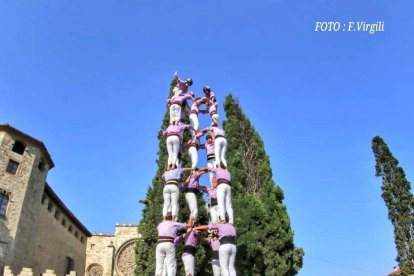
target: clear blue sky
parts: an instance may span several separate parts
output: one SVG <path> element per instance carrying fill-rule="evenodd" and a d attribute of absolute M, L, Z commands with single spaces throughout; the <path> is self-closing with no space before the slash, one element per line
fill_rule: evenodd
<path fill-rule="evenodd" d="M 406 172 L 408 179 L 414 180 L 413 81 L 414 18 L 412 14 L 414 1 L 398 1 L 216 1 L 28 1 L 0 1 L 0 120 L 44 141 L 57 167 L 49 172 L 48 182 L 66 204 L 90 231 L 112 233 L 115 223 L 139 223 L 142 207 L 138 201 L 144 197 L 156 171 L 157 135 L 166 106 L 169 84 L 175 70 L 183 77 L 193 77 L 193 90 L 199 95 L 203 85 L 209 84 L 217 94 L 220 104 L 229 91 L 239 98 L 241 106 L 263 139 L 272 165 L 275 180 L 285 192 L 285 201 L 295 235 L 295 244 L 305 249 L 304 266 L 299 275 L 310 276 L 386 275 L 396 265 L 393 232 L 381 194 L 381 180 L 374 176 L 374 160 L 370 145 L 375 134 L 383 137 Z M 370 23 L 384 20 L 385 31 L 372 35 L 362 32 L 314 32 L 316 21 L 364 21 Z"/>

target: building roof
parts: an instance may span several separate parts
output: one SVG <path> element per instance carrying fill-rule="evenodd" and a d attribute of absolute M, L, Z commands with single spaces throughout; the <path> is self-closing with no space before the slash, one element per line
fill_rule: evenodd
<path fill-rule="evenodd" d="M 92 236 L 91 232 L 78 220 L 75 216 L 66 206 L 63 202 L 52 189 L 49 185 L 50 184 L 46 183 L 44 191 L 54 202 L 62 211 L 64 213 L 65 213 L 68 218 L 72 220 L 75 225 L 82 231 L 84 232 L 87 237 L 88 237 Z"/>
<path fill-rule="evenodd" d="M 50 165 L 49 169 L 51 169 L 54 167 L 54 163 L 48 151 L 43 142 L 25 133 L 24 133 L 8 124 L 0 124 L 0 131 L 4 131 L 23 138 L 24 139 L 28 140 L 31 142 L 40 149 Z"/>

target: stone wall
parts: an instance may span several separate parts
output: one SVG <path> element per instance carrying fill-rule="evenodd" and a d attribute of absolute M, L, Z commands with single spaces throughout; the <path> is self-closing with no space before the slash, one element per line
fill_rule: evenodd
<path fill-rule="evenodd" d="M 107 276 L 111 276 L 112 274 L 114 262 L 114 247 L 115 239 L 114 235 L 106 234 L 94 234 L 87 239 L 86 256 L 86 271 L 85 275 L 92 275 L 101 276 L 99 275 Z"/>
<path fill-rule="evenodd" d="M 33 276 L 33 270 L 30 268 L 23 267 L 19 274 L 15 274 L 18 276 Z M 55 274 L 54 270 L 46 269 L 45 272 L 40 274 L 42 276 L 56 276 L 56 272 Z M 8 265 L 7 267 L 6 265 L 3 276 L 14 276 L 13 272 Z M 66 276 L 75 276 L 77 275 L 75 271 L 71 271 L 68 275 L 67 273 Z"/>
<path fill-rule="evenodd" d="M 85 275 L 92 276 L 108 276 L 112 275 L 123 276 L 132 276 L 135 268 L 135 243 L 137 238 L 138 238 L 137 225 L 131 224 L 116 224 L 115 235 L 109 234 L 95 234 L 88 238 L 86 253 L 86 271 Z"/>

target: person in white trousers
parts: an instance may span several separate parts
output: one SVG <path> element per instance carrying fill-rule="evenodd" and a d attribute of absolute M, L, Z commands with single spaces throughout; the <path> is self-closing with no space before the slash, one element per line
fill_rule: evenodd
<path fill-rule="evenodd" d="M 230 173 L 227 169 L 217 168 L 211 168 L 205 167 L 199 170 L 204 173 L 208 171 L 209 172 L 213 172 L 217 178 L 217 201 L 219 212 L 219 216 L 221 221 L 225 221 L 225 214 L 227 213 L 230 223 L 233 223 L 234 219 L 232 206 L 231 193 L 231 177 Z"/>
<path fill-rule="evenodd" d="M 191 167 L 194 169 L 192 170 L 196 169 L 198 162 L 198 151 L 200 147 L 201 142 L 200 141 L 201 136 L 202 138 L 203 133 L 199 131 L 194 131 L 192 136 L 190 140 L 188 141 L 186 146 L 188 147 L 188 153 L 191 160 Z"/>
<path fill-rule="evenodd" d="M 202 241 L 210 246 L 211 250 L 212 249 L 210 262 L 212 266 L 213 276 L 220 276 L 221 274 L 220 263 L 219 258 L 219 254 L 220 242 L 218 238 L 218 231 L 216 230 L 209 230 L 209 234 L 207 238 L 203 238 Z"/>
<path fill-rule="evenodd" d="M 212 184 L 211 187 L 201 186 L 200 185 L 200 190 L 201 190 L 206 193 L 210 196 L 210 199 L 208 203 L 208 208 L 210 219 L 210 223 L 218 223 L 219 221 L 219 212 L 217 196 L 217 177 L 213 176 L 212 180 Z"/>
<path fill-rule="evenodd" d="M 174 242 L 177 237 L 177 232 L 180 230 L 184 230 L 190 228 L 193 222 L 189 220 L 187 224 L 183 223 L 179 223 L 172 221 L 172 214 L 168 213 L 163 221 L 157 226 L 158 236 L 158 243 L 156 249 L 156 265 L 155 276 L 160 276 L 164 275 L 164 262 L 166 262 L 166 267 L 167 271 L 166 276 L 176 276 L 176 265 L 175 246 Z"/>
<path fill-rule="evenodd" d="M 185 236 L 184 241 L 184 248 L 182 256 L 182 260 L 184 265 L 185 275 L 188 276 L 195 276 L 195 261 L 196 247 L 198 242 L 199 236 L 197 231 L 188 231 Z"/>
<path fill-rule="evenodd" d="M 193 228 L 193 230 L 199 231 L 214 230 L 214 229 L 218 230 L 218 234 L 220 243 L 219 252 L 219 256 L 221 272 L 221 276 L 236 276 L 236 271 L 234 265 L 237 251 L 236 242 L 236 230 L 233 224 L 224 221 L 220 223 L 216 224 L 212 224 L 199 226 Z"/>
<path fill-rule="evenodd" d="M 166 171 L 162 176 L 164 180 L 165 185 L 163 191 L 164 204 L 163 205 L 163 217 L 165 218 L 168 212 L 169 208 L 171 208 L 172 218 L 173 216 L 173 221 L 176 221 L 178 213 L 178 209 L 179 189 L 178 185 L 184 172 L 192 169 L 190 168 L 181 168 L 179 169 L 174 169 Z"/>
<path fill-rule="evenodd" d="M 176 96 L 187 93 L 188 89 L 193 83 L 192 79 L 190 78 L 185 79 L 187 80 L 182 80 L 178 77 L 178 73 L 177 70 L 174 74 L 175 81 L 176 85 L 173 89 L 173 96 Z"/>
<path fill-rule="evenodd" d="M 166 145 L 168 153 L 167 170 L 174 168 L 176 165 L 179 152 L 184 131 L 185 130 L 189 128 L 193 128 L 190 126 L 192 125 L 179 123 L 177 124 L 173 123 L 168 126 L 166 130 L 162 132 L 164 136 L 165 138 L 166 136 Z"/>
<path fill-rule="evenodd" d="M 227 168 L 227 163 L 225 157 L 227 149 L 227 141 L 225 135 L 225 131 L 217 126 L 218 125 L 214 123 L 213 122 L 211 127 L 204 128 L 202 131 L 204 133 L 208 131 L 210 131 L 210 135 L 212 136 L 214 140 L 215 160 L 215 164 L 218 169 L 218 167 Z"/>
<path fill-rule="evenodd" d="M 187 92 L 189 93 L 181 94 L 183 95 L 173 96 L 170 100 L 169 98 L 167 102 L 169 106 L 170 124 L 174 123 L 176 124 L 181 120 L 182 116 L 182 112 L 187 105 L 186 99 L 191 99 L 194 101 L 193 93 L 191 92 Z"/>
<path fill-rule="evenodd" d="M 206 150 L 207 162 L 207 167 L 212 168 L 216 167 L 215 166 L 215 153 L 214 140 L 212 136 L 208 134 L 206 137 L 206 143 L 200 145 L 199 149 L 204 149 Z M 210 183 L 212 186 L 212 179 L 215 173 L 209 172 L 209 177 Z"/>
<path fill-rule="evenodd" d="M 198 216 L 197 194 L 200 192 L 201 187 L 199 183 L 199 179 L 200 177 L 203 173 L 198 172 L 200 171 L 196 171 L 190 175 L 184 183 L 186 192 L 185 198 L 190 210 L 190 218 L 194 221 L 196 221 Z"/>
<path fill-rule="evenodd" d="M 199 122 L 198 115 L 200 113 L 205 114 L 209 111 L 204 110 L 200 110 L 200 108 L 199 108 L 201 104 L 206 102 L 208 101 L 204 99 L 206 98 L 198 98 L 196 99 L 195 99 L 192 105 L 191 105 L 189 118 L 192 125 L 195 131 L 197 131 L 199 126 Z"/>

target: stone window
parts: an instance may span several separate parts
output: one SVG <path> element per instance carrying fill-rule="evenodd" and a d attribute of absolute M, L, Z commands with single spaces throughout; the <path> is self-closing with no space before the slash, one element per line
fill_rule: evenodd
<path fill-rule="evenodd" d="M 101 265 L 97 264 L 93 264 L 88 268 L 87 272 L 87 276 L 102 276 L 103 274 L 103 267 Z"/>
<path fill-rule="evenodd" d="M 67 256 L 65 260 L 65 275 L 69 274 L 71 273 L 69 272 L 74 270 L 74 259 L 71 259 L 73 258 Z"/>
<path fill-rule="evenodd" d="M 23 155 L 24 152 L 26 147 L 23 143 L 19 141 L 15 141 L 14 145 L 13 146 L 12 151 L 18 153 L 18 154 Z"/>
<path fill-rule="evenodd" d="M 53 208 L 53 204 L 51 203 L 49 203 L 47 208 L 49 212 L 51 212 Z"/>
<path fill-rule="evenodd" d="M 6 215 L 7 208 L 9 200 L 9 196 L 7 194 L 3 193 L 0 192 L 0 217 Z"/>
<path fill-rule="evenodd" d="M 66 226 L 66 220 L 64 219 L 62 219 L 62 224 L 61 222 L 62 226 Z"/>
<path fill-rule="evenodd" d="M 54 216 L 57 220 L 60 218 L 60 211 L 58 210 L 56 210 Z"/>
<path fill-rule="evenodd" d="M 10 159 L 6 169 L 7 172 L 15 175 L 17 171 L 19 164 L 19 163 L 15 161 Z"/>
<path fill-rule="evenodd" d="M 74 234 L 77 239 L 79 236 L 78 232 L 76 231 L 75 230 L 75 234 Z"/>
<path fill-rule="evenodd" d="M 81 243 L 84 243 L 84 237 L 82 235 L 80 238 Z"/>
<path fill-rule="evenodd" d="M 90 247 L 91 250 L 94 250 L 95 246 L 95 244 L 91 244 Z"/>
<path fill-rule="evenodd" d="M 45 164 L 42 158 L 39 162 L 38 167 L 38 169 L 42 172 L 44 172 L 45 168 Z"/>
<path fill-rule="evenodd" d="M 68 227 L 68 230 L 71 234 L 73 231 L 73 229 L 71 225 Z"/>

